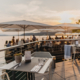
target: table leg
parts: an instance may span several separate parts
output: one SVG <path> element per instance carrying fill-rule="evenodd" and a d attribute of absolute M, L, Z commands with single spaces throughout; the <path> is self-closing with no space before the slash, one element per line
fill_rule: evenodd
<path fill-rule="evenodd" d="M 74 65 L 75 57 L 75 53 L 74 54 L 73 63 Z"/>
<path fill-rule="evenodd" d="M 72 66 L 74 64 L 75 58 L 76 51 L 76 47 L 74 47 L 74 55 L 73 62 Z"/>
<path fill-rule="evenodd" d="M 15 80 L 15 71 L 12 71 L 13 78 L 11 79 L 14 80 Z"/>
<path fill-rule="evenodd" d="M 52 75 L 51 70 L 52 66 L 52 62 L 51 61 L 49 68 L 49 80 L 52 80 Z"/>
<path fill-rule="evenodd" d="M 33 73 L 33 80 L 35 80 L 35 73 Z"/>
<path fill-rule="evenodd" d="M 28 80 L 32 80 L 30 78 L 30 73 L 28 73 Z"/>
<path fill-rule="evenodd" d="M 35 73 L 26 73 L 26 80 L 35 80 Z"/>
<path fill-rule="evenodd" d="M 33 73 L 31 73 L 31 80 L 33 80 Z"/>
<path fill-rule="evenodd" d="M 53 80 L 51 78 L 52 73 L 51 75 L 51 69 L 49 75 L 49 80 Z"/>
<path fill-rule="evenodd" d="M 28 80 L 27 71 L 26 73 L 26 80 Z"/>

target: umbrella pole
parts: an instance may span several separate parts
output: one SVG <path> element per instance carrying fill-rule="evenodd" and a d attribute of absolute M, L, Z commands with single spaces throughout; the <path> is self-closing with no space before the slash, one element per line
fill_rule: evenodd
<path fill-rule="evenodd" d="M 18 32 L 18 41 L 19 39 L 19 30 Z"/>
<path fill-rule="evenodd" d="M 25 39 L 25 24 L 24 26 L 24 41 Z"/>

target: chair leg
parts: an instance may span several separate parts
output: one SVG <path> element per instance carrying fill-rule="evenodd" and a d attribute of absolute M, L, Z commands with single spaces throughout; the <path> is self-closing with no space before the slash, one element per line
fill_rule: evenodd
<path fill-rule="evenodd" d="M 75 58 L 75 52 L 74 54 L 73 62 L 72 66 L 74 64 Z"/>
<path fill-rule="evenodd" d="M 52 76 L 51 71 L 52 63 L 51 61 L 49 68 L 49 80 L 52 80 Z"/>

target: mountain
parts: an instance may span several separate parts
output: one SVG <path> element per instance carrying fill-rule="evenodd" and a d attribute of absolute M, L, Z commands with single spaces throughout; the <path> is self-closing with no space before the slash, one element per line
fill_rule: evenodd
<path fill-rule="evenodd" d="M 8 36 L 8 35 L 0 33 L 0 36 Z"/>
<path fill-rule="evenodd" d="M 17 34 L 11 34 L 7 35 L 9 34 L 0 33 L 0 36 L 17 36 Z"/>
<path fill-rule="evenodd" d="M 54 32 L 42 32 L 38 33 L 25 33 L 25 36 L 29 36 L 34 35 L 38 36 L 49 35 L 54 35 L 56 33 Z M 21 36 L 24 36 L 24 34 L 21 34 Z"/>

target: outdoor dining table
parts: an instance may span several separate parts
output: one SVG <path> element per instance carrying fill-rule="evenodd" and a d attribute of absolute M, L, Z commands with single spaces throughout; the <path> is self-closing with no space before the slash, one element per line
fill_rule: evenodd
<path fill-rule="evenodd" d="M 36 72 L 38 74 L 44 74 L 45 73 L 47 69 L 50 65 L 52 61 L 52 58 L 46 58 L 45 62 L 44 63 L 38 71 L 33 70 L 33 68 L 37 65 L 39 65 L 39 60 L 38 62 L 39 57 L 31 57 L 31 62 L 29 63 L 25 63 L 24 60 L 24 56 L 22 59 L 21 66 L 20 66 L 16 68 L 14 67 L 18 64 L 14 61 L 8 64 L 3 65 L 5 66 L 0 67 L 0 69 L 7 70 L 11 70 L 12 72 L 13 78 L 11 79 L 16 80 L 15 73 L 15 71 L 19 71 L 28 73 L 28 72 L 32 74 L 31 79 L 25 79 L 28 80 L 35 80 L 35 76 Z M 27 77 L 27 74 L 26 75 Z"/>

